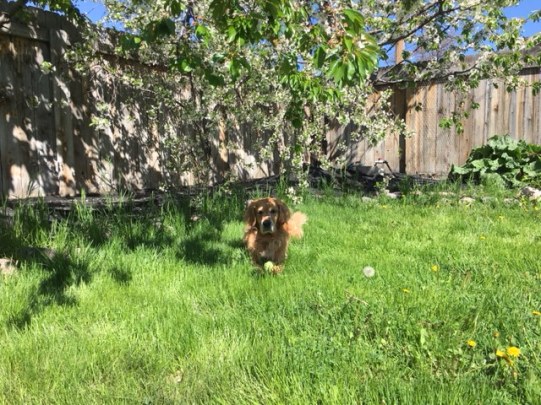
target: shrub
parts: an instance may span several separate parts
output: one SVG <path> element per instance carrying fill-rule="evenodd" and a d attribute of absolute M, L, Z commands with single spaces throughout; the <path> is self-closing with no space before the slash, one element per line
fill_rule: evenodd
<path fill-rule="evenodd" d="M 541 184 L 541 145 L 529 144 L 522 140 L 516 140 L 507 135 L 496 135 L 489 139 L 486 145 L 473 149 L 466 162 L 463 166 L 452 166 L 449 176 L 453 180 L 472 181 L 479 183 L 499 183 L 509 187 L 516 187 L 526 184 Z"/>

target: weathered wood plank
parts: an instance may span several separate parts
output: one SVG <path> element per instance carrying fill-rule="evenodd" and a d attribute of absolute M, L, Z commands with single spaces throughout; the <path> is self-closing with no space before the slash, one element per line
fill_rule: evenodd
<path fill-rule="evenodd" d="M 447 117 L 451 110 L 449 106 L 450 101 L 454 99 L 453 95 L 448 93 L 443 86 L 437 86 L 436 89 L 437 93 L 435 103 L 434 127 L 435 135 L 435 141 L 436 145 L 435 150 L 435 166 L 433 173 L 443 173 L 448 171 L 449 166 L 454 160 L 454 156 L 450 156 L 454 151 L 449 146 L 454 140 L 451 136 L 451 129 L 445 128 L 441 128 L 439 125 L 440 120 Z"/>
<path fill-rule="evenodd" d="M 33 134 L 32 144 L 32 148 L 35 152 L 38 167 L 36 179 L 39 186 L 41 195 L 49 195 L 58 193 L 58 187 L 56 177 L 56 164 L 55 137 L 54 126 L 51 125 L 51 119 L 52 109 L 54 104 L 51 89 L 51 85 L 52 77 L 42 65 L 46 62 L 50 62 L 50 50 L 46 43 L 34 42 L 36 46 L 34 52 L 34 63 L 31 68 L 32 76 L 32 93 L 37 96 L 33 107 L 34 115 L 34 124 L 35 130 Z"/>
<path fill-rule="evenodd" d="M 8 142 L 10 142 L 12 137 L 12 125 L 10 124 L 11 114 L 11 106 L 13 95 L 13 90 L 11 80 L 11 69 L 8 58 L 4 57 L 0 57 L 0 72 L 3 72 L 0 76 L 0 89 L 2 89 L 0 93 L 0 198 L 7 198 L 11 188 L 11 177 L 9 172 L 10 164 L 7 151 L 8 147 Z M 0 55 L 8 55 L 11 47 L 11 42 L 8 37 L 0 36 Z"/>
<path fill-rule="evenodd" d="M 74 145 L 73 134 L 74 136 L 73 117 L 73 112 L 74 108 L 71 97 L 70 84 L 65 80 L 69 75 L 68 68 L 64 62 L 64 55 L 70 44 L 67 32 L 60 30 L 51 30 L 50 36 L 51 61 L 56 70 L 52 78 L 54 121 L 54 126 L 56 134 L 56 150 L 58 166 L 60 171 L 58 181 L 58 191 L 61 196 L 75 196 L 77 189 L 75 178 Z"/>
<path fill-rule="evenodd" d="M 4 33 L 5 34 L 21 38 L 39 41 L 46 43 L 49 41 L 48 30 L 44 28 L 38 27 L 33 27 L 26 25 L 24 25 L 14 21 L 4 25 L 5 26 L 0 27 L 0 34 Z"/>
<path fill-rule="evenodd" d="M 522 139 L 529 143 L 533 142 L 534 136 L 534 125 L 533 123 L 535 114 L 539 114 L 535 107 L 535 99 L 532 94 L 529 88 L 524 88 L 524 113 L 523 130 Z M 529 84 L 531 79 L 527 78 L 527 80 Z"/>
<path fill-rule="evenodd" d="M 418 152 L 417 149 L 419 134 L 416 130 L 416 114 L 415 109 L 417 89 L 408 88 L 406 91 L 406 109 L 405 120 L 408 126 L 409 130 L 413 131 L 412 135 L 406 139 L 406 145 L 405 168 L 406 172 L 412 174 L 416 174 L 418 169 L 416 158 Z"/>

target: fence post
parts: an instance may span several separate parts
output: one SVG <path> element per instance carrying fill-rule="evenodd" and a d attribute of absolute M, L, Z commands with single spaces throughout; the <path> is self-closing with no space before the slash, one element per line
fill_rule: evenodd
<path fill-rule="evenodd" d="M 9 136 L 13 136 L 9 132 L 6 123 L 6 116 L 8 113 L 6 106 L 7 102 L 7 95 L 2 88 L 0 91 L 0 203 L 9 196 L 9 180 L 7 172 L 3 167 L 8 165 L 7 156 L 7 148 L 6 146 Z M 0 70 L 3 70 L 2 61 L 0 58 Z M 2 87 L 6 84 L 1 83 Z"/>
<path fill-rule="evenodd" d="M 64 60 L 64 55 L 70 43 L 68 35 L 66 31 L 62 30 L 50 29 L 50 42 L 51 62 L 55 70 L 52 75 L 54 125 L 56 136 L 56 141 L 58 169 L 59 176 L 58 183 L 60 196 L 74 196 L 76 193 L 76 186 L 74 168 L 74 163 L 73 116 L 71 94 L 69 86 L 69 69 Z"/>
<path fill-rule="evenodd" d="M 394 96 L 395 114 L 406 123 L 407 111 L 407 101 L 406 90 L 396 87 L 394 91 Z M 406 173 L 406 139 L 403 133 L 399 135 L 399 173 Z M 400 64 L 403 60 L 404 40 L 399 40 L 395 46 L 395 64 Z"/>

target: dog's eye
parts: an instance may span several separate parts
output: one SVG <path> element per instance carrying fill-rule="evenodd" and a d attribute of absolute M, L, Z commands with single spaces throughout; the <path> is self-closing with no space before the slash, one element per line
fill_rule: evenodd
<path fill-rule="evenodd" d="M 270 212 L 272 214 L 276 214 L 277 213 L 276 209 L 271 209 Z"/>
<path fill-rule="evenodd" d="M 259 215 L 263 215 L 263 211 L 261 210 L 260 210 L 256 213 Z"/>

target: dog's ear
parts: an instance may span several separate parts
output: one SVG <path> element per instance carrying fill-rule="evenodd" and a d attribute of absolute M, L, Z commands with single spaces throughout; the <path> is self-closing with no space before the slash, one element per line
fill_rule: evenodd
<path fill-rule="evenodd" d="M 255 205 L 255 201 L 253 200 L 249 200 L 246 205 L 246 207 L 243 220 L 244 220 L 245 224 L 246 224 L 250 226 L 254 226 L 256 224 Z"/>
<path fill-rule="evenodd" d="M 278 225 L 281 226 L 288 222 L 290 218 L 291 214 L 289 209 L 286 204 L 282 201 L 278 199 L 275 199 L 275 202 L 278 208 Z"/>

